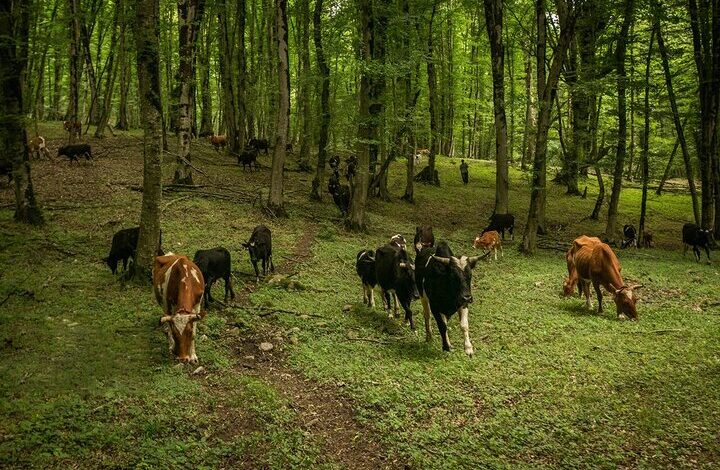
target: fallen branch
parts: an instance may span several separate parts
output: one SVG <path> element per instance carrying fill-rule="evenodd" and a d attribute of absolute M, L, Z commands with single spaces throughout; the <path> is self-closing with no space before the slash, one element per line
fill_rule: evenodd
<path fill-rule="evenodd" d="M 163 206 L 162 211 L 166 210 L 169 206 L 179 201 L 188 199 L 192 196 L 189 195 L 185 195 L 187 196 L 182 196 L 173 200 L 170 201 Z"/>
<path fill-rule="evenodd" d="M 262 306 L 256 306 L 252 307 L 242 307 L 240 308 L 258 310 L 264 312 L 257 316 L 264 317 L 269 316 L 278 313 L 282 313 L 295 315 L 299 316 L 306 315 L 309 317 L 321 318 L 325 319 L 328 318 L 322 315 L 315 314 L 284 309 L 275 308 Z"/>
<path fill-rule="evenodd" d="M 633 333 L 654 334 L 662 334 L 679 332 L 683 332 L 688 331 L 685 329 L 658 329 L 660 330 L 640 331 L 627 331 L 626 333 L 632 334 Z"/>

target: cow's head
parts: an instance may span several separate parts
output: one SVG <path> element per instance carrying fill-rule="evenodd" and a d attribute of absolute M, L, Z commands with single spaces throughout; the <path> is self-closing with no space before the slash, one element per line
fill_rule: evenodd
<path fill-rule="evenodd" d="M 247 249 L 252 263 L 256 263 L 260 258 L 260 249 L 256 241 L 252 240 L 247 243 L 242 243 L 242 246 Z"/>
<path fill-rule="evenodd" d="M 195 351 L 194 344 L 196 328 L 196 322 L 200 320 L 204 317 L 205 313 L 204 311 L 199 314 L 193 313 L 178 312 L 173 315 L 167 315 L 160 318 L 159 325 L 168 325 L 168 330 L 169 348 L 179 361 L 197 363 L 197 358 Z"/>
<path fill-rule="evenodd" d="M 395 234 L 397 235 L 392 236 L 389 242 L 391 245 L 395 245 L 401 249 L 401 250 L 405 252 L 407 243 L 405 238 L 401 235 L 399 234 Z"/>
<path fill-rule="evenodd" d="M 401 262 L 399 265 L 401 271 L 400 276 L 401 282 L 403 286 L 412 297 L 412 299 L 418 300 L 420 297 L 417 287 L 415 275 L 415 266 L 411 263 Z"/>
<path fill-rule="evenodd" d="M 458 296 L 456 303 L 460 306 L 466 306 L 474 301 L 471 289 L 472 271 L 479 260 L 484 257 L 476 256 L 471 257 L 463 256 L 459 258 L 453 256 L 447 257 L 443 257 L 434 255 L 430 258 L 447 266 L 450 280 L 452 285 L 457 288 Z"/>
<path fill-rule="evenodd" d="M 423 226 L 417 226 L 414 239 L 415 248 L 418 253 L 424 248 L 428 247 L 432 247 L 434 244 L 434 237 L 432 227 L 428 225 Z"/>
<path fill-rule="evenodd" d="M 112 261 L 110 257 L 104 257 L 106 258 L 102 258 L 102 261 L 107 264 L 107 266 L 111 269 L 112 273 L 112 274 L 116 274 L 117 268 L 117 260 L 113 258 Z"/>
<path fill-rule="evenodd" d="M 716 246 L 712 230 L 708 229 L 699 229 L 699 235 L 702 241 L 704 241 L 706 246 L 707 246 L 711 249 L 716 249 Z"/>
<path fill-rule="evenodd" d="M 632 320 L 637 320 L 638 316 L 636 304 L 637 300 L 634 290 L 641 288 L 643 285 L 634 285 L 630 286 L 623 286 L 615 291 L 613 295 L 617 309 L 617 313 L 619 317 L 623 315 Z"/>
<path fill-rule="evenodd" d="M 569 277 L 564 280 L 563 285 L 563 295 L 566 297 L 572 296 L 574 293 L 577 282 L 573 280 Z"/>

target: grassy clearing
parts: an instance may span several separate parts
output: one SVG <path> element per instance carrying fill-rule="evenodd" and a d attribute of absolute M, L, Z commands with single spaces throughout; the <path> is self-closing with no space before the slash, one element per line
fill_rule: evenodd
<path fill-rule="evenodd" d="M 454 352 L 443 354 L 437 336 L 428 344 L 380 311 L 365 308 L 353 264 L 358 249 L 378 247 L 396 232 L 411 238 L 415 224 L 432 223 L 437 238 L 448 240 L 456 253 L 470 253 L 472 236 L 485 224 L 493 203 L 493 165 L 471 161 L 471 186 L 461 186 L 457 160 L 443 159 L 440 164 L 441 188 L 417 186 L 417 204 L 371 201 L 369 233 L 353 234 L 343 231 L 335 207 L 306 201 L 309 175 L 288 173 L 289 220 L 267 220 L 255 206 L 211 199 L 177 199 L 163 212 L 164 247 L 191 255 L 198 249 L 222 245 L 230 249 L 242 302 L 305 313 L 310 317 L 282 313 L 261 318 L 253 308 L 214 309 L 200 327 L 198 354 L 205 373 L 193 375 L 194 367 L 176 367 L 167 356 L 165 339 L 155 325 L 160 312 L 148 288 L 119 285 L 101 261 L 113 232 L 137 219 L 140 195 L 126 187 L 140 183 L 140 154 L 133 137 L 122 137 L 96 144 L 109 150 L 93 165 L 42 162 L 33 168 L 41 199 L 53 207 L 46 227 L 38 231 L 13 224 L 9 208 L 0 210 L 0 301 L 15 291 L 0 308 L 1 373 L 0 432 L 0 464 L 4 467 L 273 467 L 339 466 L 322 439 L 300 423 L 296 407 L 282 390 L 239 368 L 238 337 L 266 337 L 277 345 L 293 369 L 315 381 L 332 385 L 340 396 L 352 402 L 357 417 L 381 443 L 391 462 L 422 468 L 509 466 L 682 467 L 715 466 L 720 458 L 720 338 L 717 294 L 720 278 L 717 265 L 697 264 L 682 256 L 678 233 L 691 212 L 688 197 L 669 194 L 649 197 L 649 224 L 659 248 L 619 251 L 625 278 L 644 283 L 639 322 L 617 322 L 612 303 L 603 316 L 584 311 L 582 300 L 558 296 L 565 271 L 563 254 L 549 250 L 529 259 L 516 252 L 522 230 L 500 261 L 480 263 L 474 274 L 475 303 L 471 306 L 470 332 L 477 354 L 466 359 L 456 318 L 450 321 Z M 247 275 L 253 269 L 239 245 L 259 222 L 273 229 L 276 267 L 295 262 L 297 243 L 309 230 L 316 234 L 307 260 L 292 268 L 294 283 L 255 285 Z M 547 220 L 553 240 L 568 241 L 580 233 L 602 233 L 605 224 L 585 219 L 594 205 L 595 186 L 588 180 L 589 199 L 571 198 L 552 186 Z M 216 179 L 243 189 L 259 190 L 267 184 L 268 172 L 252 174 L 217 164 L 232 162 L 201 146 L 197 163 Z M 511 208 L 521 223 L 528 197 L 523 173 L 512 171 Z M 637 222 L 640 191 L 623 191 L 620 223 Z M 391 193 L 400 195 L 404 186 L 401 164 L 391 174 Z M 11 202 L 11 190 L 0 187 L 0 202 Z M 423 317 L 419 303 L 413 306 L 420 331 Z M 56 209 L 72 204 L 93 205 L 84 209 Z M 165 203 L 182 196 L 168 194 Z"/>

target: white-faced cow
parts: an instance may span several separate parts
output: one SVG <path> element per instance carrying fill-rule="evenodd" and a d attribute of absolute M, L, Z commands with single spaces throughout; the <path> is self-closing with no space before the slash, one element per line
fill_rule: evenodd
<path fill-rule="evenodd" d="M 196 322 L 204 318 L 206 313 L 203 307 L 203 300 L 205 288 L 204 279 L 201 271 L 195 264 L 186 257 L 170 253 L 155 258 L 152 275 L 155 295 L 157 301 L 163 308 L 163 315 L 160 319 L 160 324 L 167 327 L 168 344 L 170 352 L 183 362 L 197 362 L 195 347 Z"/>
<path fill-rule="evenodd" d="M 437 324 L 442 341 L 442 347 L 444 351 L 449 351 L 451 347 L 447 331 L 447 319 L 455 313 L 459 313 L 461 328 L 464 334 L 464 349 L 466 354 L 470 356 L 474 355 L 474 349 L 469 337 L 469 314 L 468 305 L 473 302 L 473 297 L 471 292 L 472 270 L 480 259 L 488 255 L 471 257 L 462 256 L 458 258 L 454 256 L 446 242 L 440 242 L 435 248 L 424 248 L 416 259 L 416 280 L 423 305 L 426 335 L 426 342 L 431 340 L 429 317 L 431 313 Z"/>

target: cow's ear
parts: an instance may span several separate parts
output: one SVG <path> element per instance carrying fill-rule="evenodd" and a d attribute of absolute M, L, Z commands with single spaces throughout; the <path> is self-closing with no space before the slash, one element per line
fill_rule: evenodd
<path fill-rule="evenodd" d="M 642 284 L 637 284 L 630 286 L 631 291 L 632 290 L 636 290 L 644 287 L 644 285 Z"/>

